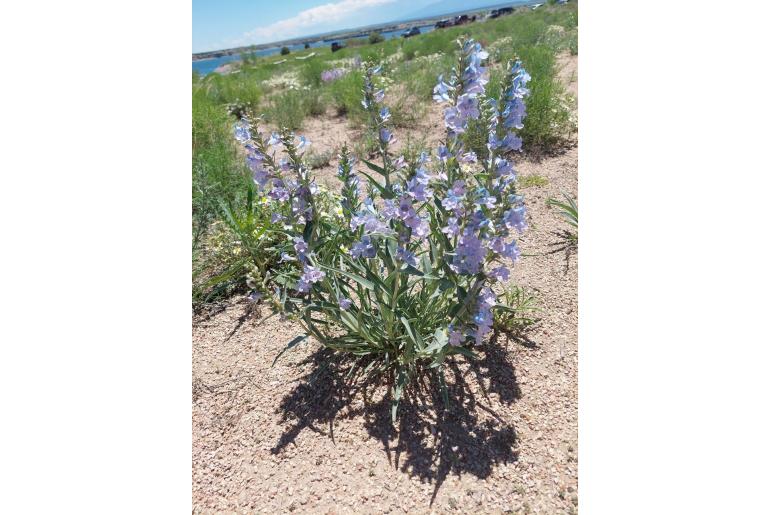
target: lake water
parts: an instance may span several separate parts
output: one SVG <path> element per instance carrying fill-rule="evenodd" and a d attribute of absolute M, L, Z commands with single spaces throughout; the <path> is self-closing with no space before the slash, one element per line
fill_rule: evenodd
<path fill-rule="evenodd" d="M 242 58 L 237 54 L 202 60 L 192 62 L 192 69 L 202 75 L 210 73 L 220 66 L 229 62 L 238 61 Z M 258 56 L 267 56 L 279 54 L 281 47 L 277 46 L 252 52 Z M 406 29 L 381 32 L 381 34 L 386 40 L 400 36 L 409 29 Z M 331 41 L 326 42 L 322 41 L 317 41 L 309 44 L 311 48 L 326 47 L 331 47 Z M 434 25 L 419 26 L 420 33 L 426 33 L 435 29 Z M 292 52 L 304 49 L 304 43 L 287 46 Z M 344 42 L 344 39 L 336 39 L 332 41 Z"/>

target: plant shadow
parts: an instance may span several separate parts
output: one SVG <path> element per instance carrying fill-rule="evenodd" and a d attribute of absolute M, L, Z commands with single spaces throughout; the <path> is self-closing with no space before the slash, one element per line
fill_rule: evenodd
<path fill-rule="evenodd" d="M 570 259 L 572 255 L 577 253 L 578 247 L 577 235 L 573 232 L 565 230 L 551 232 L 559 239 L 554 242 L 548 244 L 549 247 L 556 247 L 546 253 L 547 254 L 554 254 L 564 252 L 565 264 L 564 272 L 565 274 L 569 271 L 570 265 Z"/>
<path fill-rule="evenodd" d="M 361 417 L 370 436 L 379 440 L 391 466 L 403 472 L 434 485 L 431 506 L 441 486 L 451 473 L 459 476 L 468 473 L 482 479 L 488 477 L 499 464 L 515 462 L 518 458 L 515 427 L 495 411 L 490 394 L 494 394 L 495 403 L 509 405 L 519 399 L 521 394 L 514 369 L 505 350 L 493 341 L 479 348 L 479 359 L 473 361 L 448 359 L 444 371 L 448 395 L 448 404 L 441 393 L 440 380 L 437 374 L 424 374 L 410 383 L 398 408 L 398 418 L 394 427 L 391 417 L 391 400 L 384 387 L 350 373 L 352 362 L 324 348 L 318 350 L 303 363 L 313 365 L 297 386 L 283 398 L 276 412 L 283 413 L 281 422 L 290 424 L 271 451 L 279 455 L 305 428 L 327 436 L 334 440 L 334 419 Z"/>

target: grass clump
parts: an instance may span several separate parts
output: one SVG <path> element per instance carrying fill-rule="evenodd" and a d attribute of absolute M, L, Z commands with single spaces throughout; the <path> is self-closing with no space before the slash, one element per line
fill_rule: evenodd
<path fill-rule="evenodd" d="M 193 250 L 197 247 L 213 221 L 219 218 L 221 212 L 220 207 L 223 202 L 234 202 L 242 196 L 249 181 L 247 171 L 239 158 L 231 136 L 232 122 L 225 107 L 213 103 L 199 92 L 194 98 L 192 114 L 192 214 Z"/>
<path fill-rule="evenodd" d="M 305 160 L 309 167 L 314 169 L 317 168 L 321 168 L 327 166 L 330 162 L 334 153 L 331 151 L 318 152 L 311 149 L 305 156 Z"/>
<path fill-rule="evenodd" d="M 293 130 L 301 128 L 306 117 L 310 115 L 317 115 L 321 114 L 325 111 L 325 107 L 322 102 L 320 95 L 302 90 L 290 89 L 282 93 L 273 95 L 265 111 L 266 119 L 279 127 L 284 127 Z"/>
<path fill-rule="evenodd" d="M 565 230 L 564 234 L 567 239 L 575 243 L 577 242 L 578 236 L 577 232 L 578 228 L 578 207 L 575 199 L 564 193 L 563 194 L 565 200 L 564 202 L 551 198 L 547 199 L 547 205 L 549 206 L 558 208 L 558 213 L 575 231 Z"/>
<path fill-rule="evenodd" d="M 521 176 L 518 179 L 518 187 L 524 189 L 532 187 L 542 187 L 546 186 L 550 183 L 547 178 L 541 175 L 535 174 L 529 174 L 531 175 Z"/>
<path fill-rule="evenodd" d="M 539 321 L 536 315 L 539 310 L 537 303 L 536 298 L 533 294 L 521 287 L 513 285 L 506 288 L 502 295 L 502 303 L 505 308 L 498 309 L 495 314 L 493 327 L 495 331 L 506 334 L 510 336 L 520 336 L 527 330 Z"/>

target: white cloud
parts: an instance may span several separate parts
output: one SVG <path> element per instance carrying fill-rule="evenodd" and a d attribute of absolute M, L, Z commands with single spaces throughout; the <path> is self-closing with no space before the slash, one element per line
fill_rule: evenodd
<path fill-rule="evenodd" d="M 342 1 L 325 4 L 302 11 L 293 17 L 277 21 L 269 25 L 256 28 L 244 34 L 238 39 L 232 42 L 233 47 L 288 39 L 302 35 L 304 29 L 316 26 L 327 25 L 344 20 L 362 9 L 394 2 L 397 0 L 340 0 Z"/>

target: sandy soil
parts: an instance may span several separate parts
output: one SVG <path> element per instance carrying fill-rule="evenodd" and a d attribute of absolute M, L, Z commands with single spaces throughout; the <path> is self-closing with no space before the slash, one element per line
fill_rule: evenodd
<path fill-rule="evenodd" d="M 450 388 L 455 400 L 447 410 L 441 402 L 429 403 L 430 384 L 416 390 L 402 406 L 402 416 L 397 428 L 392 427 L 383 388 L 349 385 L 344 382 L 345 365 L 321 367 L 328 354 L 312 340 L 288 352 L 271 368 L 273 360 L 291 338 L 303 333 L 298 324 L 249 314 L 243 299 L 234 299 L 193 322 L 193 507 L 195 512 L 403 513 L 573 513 L 577 512 L 577 255 L 558 234 L 567 226 L 544 201 L 565 192 L 577 197 L 577 147 L 572 148 L 538 161 L 522 158 L 516 164 L 520 175 L 538 174 L 548 179 L 548 185 L 524 189 L 530 216 L 530 229 L 519 241 L 525 255 L 515 268 L 512 281 L 535 292 L 542 310 L 542 321 L 520 341 L 508 341 L 503 335 L 479 348 L 480 361 L 472 365 L 460 359 L 450 367 Z M 304 132 L 317 144 L 339 145 L 349 132 L 341 119 L 310 122 Z M 429 127 L 440 124 L 440 112 L 433 107 L 424 126 L 413 130 L 429 134 L 441 133 Z M 336 163 L 317 171 L 331 187 Z M 573 66 L 576 90 L 576 66 L 566 57 L 565 67 Z"/>

